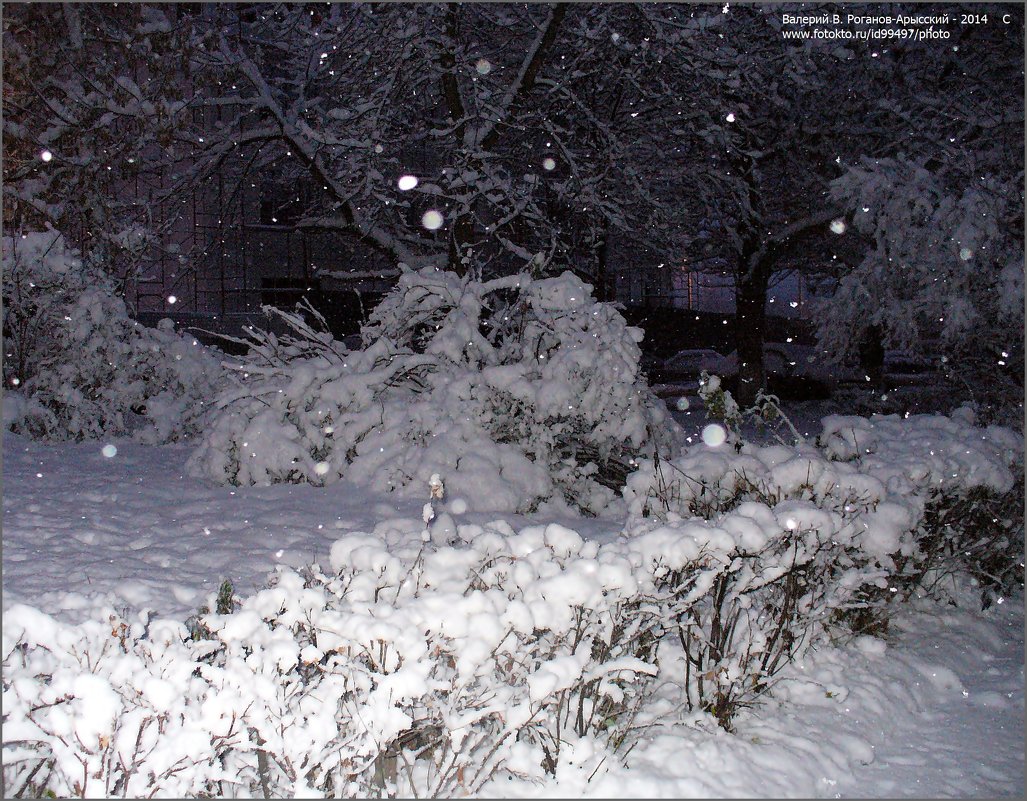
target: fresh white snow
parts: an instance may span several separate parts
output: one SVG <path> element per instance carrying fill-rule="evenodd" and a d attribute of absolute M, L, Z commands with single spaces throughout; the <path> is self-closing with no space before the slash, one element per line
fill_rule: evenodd
<path fill-rule="evenodd" d="M 519 797 L 947 796 L 1021 796 L 1023 792 L 1024 657 L 1023 598 L 1010 598 L 983 613 L 925 603 L 900 613 L 885 640 L 862 637 L 850 643 L 822 647 L 789 667 L 769 699 L 738 717 L 733 734 L 679 708 L 680 690 L 674 691 L 673 649 L 661 651 L 663 686 L 650 709 L 657 721 L 626 756 L 611 757 L 591 738 L 580 738 L 562 758 L 555 778 L 543 782 L 500 777 L 483 787 L 480 795 Z M 425 526 L 420 513 L 429 493 L 420 499 L 381 494 L 343 482 L 332 486 L 215 487 L 186 475 L 187 445 L 147 446 L 124 440 L 46 446 L 6 431 L 3 438 L 4 509 L 3 600 L 5 610 L 23 602 L 66 621 L 83 620 L 105 605 L 125 610 L 128 620 L 144 609 L 182 620 L 211 598 L 222 578 L 231 578 L 239 595 L 251 595 L 276 565 L 328 564 L 333 544 L 349 531 L 374 531 L 388 541 L 419 538 Z M 545 530 L 554 551 L 579 547 L 576 532 L 591 540 L 610 543 L 620 531 L 618 519 L 531 519 L 530 523 L 563 523 Z M 468 513 L 462 499 L 432 499 L 436 526 L 488 522 L 489 515 Z M 506 514 L 513 528 L 522 528 L 527 520 Z M 160 703 L 162 685 L 146 689 Z"/>

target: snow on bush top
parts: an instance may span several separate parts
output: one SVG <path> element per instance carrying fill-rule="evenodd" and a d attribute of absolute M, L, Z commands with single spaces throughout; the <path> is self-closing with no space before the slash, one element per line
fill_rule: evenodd
<path fill-rule="evenodd" d="M 964 407 L 949 417 L 942 415 L 875 415 L 870 418 L 834 415 L 825 418 L 819 440 L 826 453 L 834 460 L 859 461 L 862 469 L 885 483 L 896 493 L 909 494 L 911 489 L 932 489 L 945 492 L 983 487 L 1000 494 L 1008 491 L 1014 483 L 1013 471 L 1023 460 L 1023 437 L 1009 429 L 1000 426 L 974 427 L 972 413 Z"/>
<path fill-rule="evenodd" d="M 639 375 L 639 331 L 629 328 L 613 306 L 595 302 L 589 286 L 570 273 L 537 281 L 523 275 L 485 281 L 428 268 L 403 272 L 396 286 L 374 311 L 363 333 L 364 348 L 351 352 L 296 314 L 279 313 L 294 333 L 280 338 L 266 332 L 252 332 L 251 352 L 238 366 L 236 385 L 218 399 L 219 413 L 190 464 L 193 473 L 226 483 L 255 484 L 304 481 L 324 486 L 346 477 L 363 484 L 420 495 L 431 474 L 441 474 L 450 493 L 478 509 L 531 510 L 542 504 L 597 513 L 613 501 L 635 457 L 673 448 L 672 420 Z"/>
<path fill-rule="evenodd" d="M 641 460 L 638 471 L 629 476 L 622 494 L 630 507 L 629 530 L 636 534 L 666 525 L 704 548 L 714 543 L 694 517 L 715 521 L 730 537 L 719 541 L 721 550 L 729 540 L 742 549 L 762 547 L 766 534 L 732 515 L 776 521 L 792 531 L 812 526 L 884 563 L 902 548 L 910 552 L 928 500 L 941 493 L 962 496 L 979 487 L 1000 495 L 1009 491 L 1014 484 L 1013 470 L 1022 469 L 1023 440 L 1015 431 L 995 426 L 975 427 L 972 416 L 964 408 L 950 417 L 935 415 L 857 417 L 833 415 L 825 418 L 817 447 L 804 443 L 797 446 L 740 444 L 737 449 L 696 445 L 675 459 L 661 461 Z M 669 540 L 668 553 L 675 547 Z"/>

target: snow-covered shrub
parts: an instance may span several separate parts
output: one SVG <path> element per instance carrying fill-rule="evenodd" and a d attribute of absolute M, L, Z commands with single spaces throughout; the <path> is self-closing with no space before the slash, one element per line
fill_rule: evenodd
<path fill-rule="evenodd" d="M 644 677 L 656 668 L 635 656 L 641 636 L 653 620 L 631 612 L 632 587 L 620 571 L 590 572 L 597 549 L 566 529 L 550 526 L 511 532 L 463 530 L 470 547 L 399 551 L 374 536 L 350 535 L 333 546 L 331 575 L 314 568 L 304 577 L 282 570 L 274 586 L 245 601 L 234 615 L 204 619 L 223 645 L 225 666 L 237 660 L 260 665 L 278 692 L 254 691 L 254 677 L 241 674 L 220 691 L 239 694 L 247 724 L 255 729 L 270 757 L 269 786 L 288 792 L 299 778 L 322 792 L 363 795 L 472 795 L 500 768 L 539 777 L 543 764 L 554 771 L 561 741 L 578 733 L 623 739 L 631 706 L 645 693 Z M 295 728 L 301 712 L 308 730 L 302 733 Z"/>
<path fill-rule="evenodd" d="M 847 464 L 833 464 L 811 446 L 758 446 L 740 442 L 737 448 L 700 446 L 673 460 L 642 460 L 638 471 L 629 477 L 624 493 L 632 515 L 628 529 L 637 541 L 656 540 L 655 558 L 666 561 L 660 586 L 669 594 L 665 614 L 685 653 L 685 674 L 681 679 L 689 708 L 709 711 L 727 728 L 739 708 L 750 705 L 773 686 L 776 674 L 807 645 L 821 636 L 839 614 L 863 603 L 860 591 L 866 584 L 884 581 L 888 573 L 872 559 L 860 558 L 864 548 L 873 548 L 863 523 L 885 497 L 884 485 Z"/>
<path fill-rule="evenodd" d="M 708 374 L 705 370 L 701 373 L 698 392 L 709 418 L 721 421 L 725 429 L 727 444 L 739 446 L 743 440 L 742 429 L 747 426 L 770 433 L 781 444 L 803 443 L 804 439 L 798 432 L 786 414 L 781 410 L 779 398 L 762 390 L 757 392 L 753 406 L 746 408 L 740 407 L 732 395 L 723 385 L 720 376 Z"/>
<path fill-rule="evenodd" d="M 704 577 L 709 590 L 678 615 L 681 642 L 689 661 L 685 683 L 690 702 L 712 711 L 727 725 L 737 705 L 749 703 L 772 684 L 773 676 L 808 638 L 839 624 L 861 633 L 884 630 L 895 600 L 940 589 L 940 579 L 956 570 L 970 570 L 987 594 L 1022 587 L 1023 555 L 1022 484 L 1013 480 L 1022 469 L 1022 437 L 1005 428 L 977 428 L 965 411 L 952 416 L 827 417 L 817 444 L 759 446 L 736 439 L 735 446 L 695 447 L 674 460 L 643 460 L 623 490 L 632 515 L 630 530 L 685 537 L 702 546 L 702 560 L 668 571 L 668 586 L 688 586 Z"/>
<path fill-rule="evenodd" d="M 200 665 L 185 641 L 185 625 L 171 620 L 129 622 L 111 610 L 104 620 L 93 619 L 77 626 L 61 623 L 28 606 L 14 605 L 3 612 L 3 784 L 5 797 L 151 797 L 152 793 L 187 798 L 213 793 L 224 776 L 221 761 L 228 751 L 246 744 L 237 715 L 197 672 Z"/>
<path fill-rule="evenodd" d="M 571 274 L 537 280 L 522 275 L 485 282 L 430 268 L 404 272 L 395 288 L 374 311 L 364 331 L 364 348 L 351 352 L 292 313 L 280 315 L 295 333 L 279 338 L 267 332 L 253 331 L 250 355 L 239 364 L 236 384 L 218 399 L 219 413 L 191 462 L 193 472 L 225 483 L 250 484 L 305 481 L 323 486 L 345 477 L 376 487 L 417 492 L 434 472 L 443 475 L 451 493 L 480 508 L 524 511 L 546 502 L 596 513 L 614 499 L 635 458 L 672 449 L 669 414 L 647 387 L 639 369 L 641 331 L 630 328 L 612 306 L 594 301 L 590 287 Z"/>
<path fill-rule="evenodd" d="M 964 406 L 950 415 L 884 415 L 867 418 L 835 415 L 825 418 L 819 441 L 830 458 L 845 461 L 884 483 L 891 494 L 914 501 L 917 511 L 915 544 L 893 555 L 892 578 L 905 595 L 939 589 L 943 578 L 957 571 L 968 571 L 981 587 L 982 602 L 986 607 L 996 594 L 1007 594 L 1024 585 L 1023 436 L 1000 426 L 975 427 L 973 412 Z"/>
<path fill-rule="evenodd" d="M 643 603 L 654 582 L 632 576 L 633 564 L 612 544 L 604 549 L 557 525 L 529 527 L 518 533 L 501 524 L 459 527 L 460 547 L 435 547 L 416 538 L 398 546 L 376 535 L 352 533 L 331 548 L 331 571 L 281 569 L 265 589 L 244 600 L 229 614 L 203 614 L 195 639 L 182 624 L 121 625 L 92 622 L 80 631 L 20 605 L 4 614 L 4 775 L 7 785 L 66 794 L 232 794 L 292 797 L 312 790 L 332 797 L 474 795 L 498 770 L 538 779 L 559 763 L 561 747 L 587 736 L 616 749 L 630 737 L 649 688 L 660 621 L 653 605 Z"/>
<path fill-rule="evenodd" d="M 149 329 L 130 318 L 113 279 L 93 264 L 84 263 L 56 231 L 3 239 L 4 384 L 18 388 L 24 401 L 18 414 L 4 422 L 15 430 L 40 439 L 75 440 L 136 433 L 147 441 L 170 441 L 198 431 L 210 397 L 215 393 L 223 371 L 218 360 L 192 337 L 175 333 L 168 320 L 157 329 Z"/>

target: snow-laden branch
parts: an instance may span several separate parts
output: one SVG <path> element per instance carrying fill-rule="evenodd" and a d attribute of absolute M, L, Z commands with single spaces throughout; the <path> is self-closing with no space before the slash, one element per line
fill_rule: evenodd
<path fill-rule="evenodd" d="M 517 75 L 514 80 L 508 87 L 500 103 L 496 120 L 489 119 L 475 134 L 475 145 L 483 150 L 490 150 L 498 140 L 497 122 L 509 119 L 516 104 L 520 103 L 523 97 L 535 84 L 536 77 L 541 67 L 548 50 L 555 40 L 560 26 L 566 14 L 567 5 L 562 3 L 550 7 L 549 16 L 525 55 Z"/>

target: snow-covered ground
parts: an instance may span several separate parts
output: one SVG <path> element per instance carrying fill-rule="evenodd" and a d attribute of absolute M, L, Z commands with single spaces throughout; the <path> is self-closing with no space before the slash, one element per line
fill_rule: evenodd
<path fill-rule="evenodd" d="M 981 612 L 929 605 L 901 613 L 886 641 L 867 638 L 836 647 L 823 647 L 789 669 L 788 677 L 765 704 L 742 714 L 732 734 L 676 710 L 672 683 L 655 700 L 666 721 L 646 732 L 621 764 L 611 764 L 582 741 L 546 786 L 503 780 L 487 785 L 483 794 L 498 796 L 718 797 L 731 796 L 1022 796 L 1024 787 L 1024 601 L 1018 597 Z M 297 567 L 326 558 L 333 541 L 350 530 L 418 530 L 422 501 L 377 494 L 344 483 L 324 490 L 306 485 L 238 488 L 212 486 L 185 475 L 188 446 L 149 447 L 125 441 L 43 445 L 6 432 L 3 438 L 3 604 L 27 603 L 66 619 L 81 617 L 103 604 L 183 618 L 207 601 L 224 577 L 232 580 L 239 594 L 249 595 L 277 563 Z M 612 539 L 620 532 L 620 519 L 559 520 L 592 539 Z M 674 682 L 673 653 L 665 653 L 664 680 Z M 705 415 L 676 413 L 687 429 Z M 457 522 L 486 522 L 491 516 L 464 513 Z M 526 522 L 507 515 L 515 529 Z"/>
<path fill-rule="evenodd" d="M 864 637 L 846 647 L 825 648 L 791 667 L 773 698 L 738 721 L 735 733 L 680 724 L 655 729 L 630 753 L 626 765 L 607 766 L 588 782 L 599 756 L 561 770 L 554 785 L 544 788 L 492 787 L 497 793 L 573 797 L 1022 797 L 1024 785 L 1024 650 L 1022 605 L 1008 602 L 984 615 L 929 607 L 901 616 L 887 641 Z"/>

